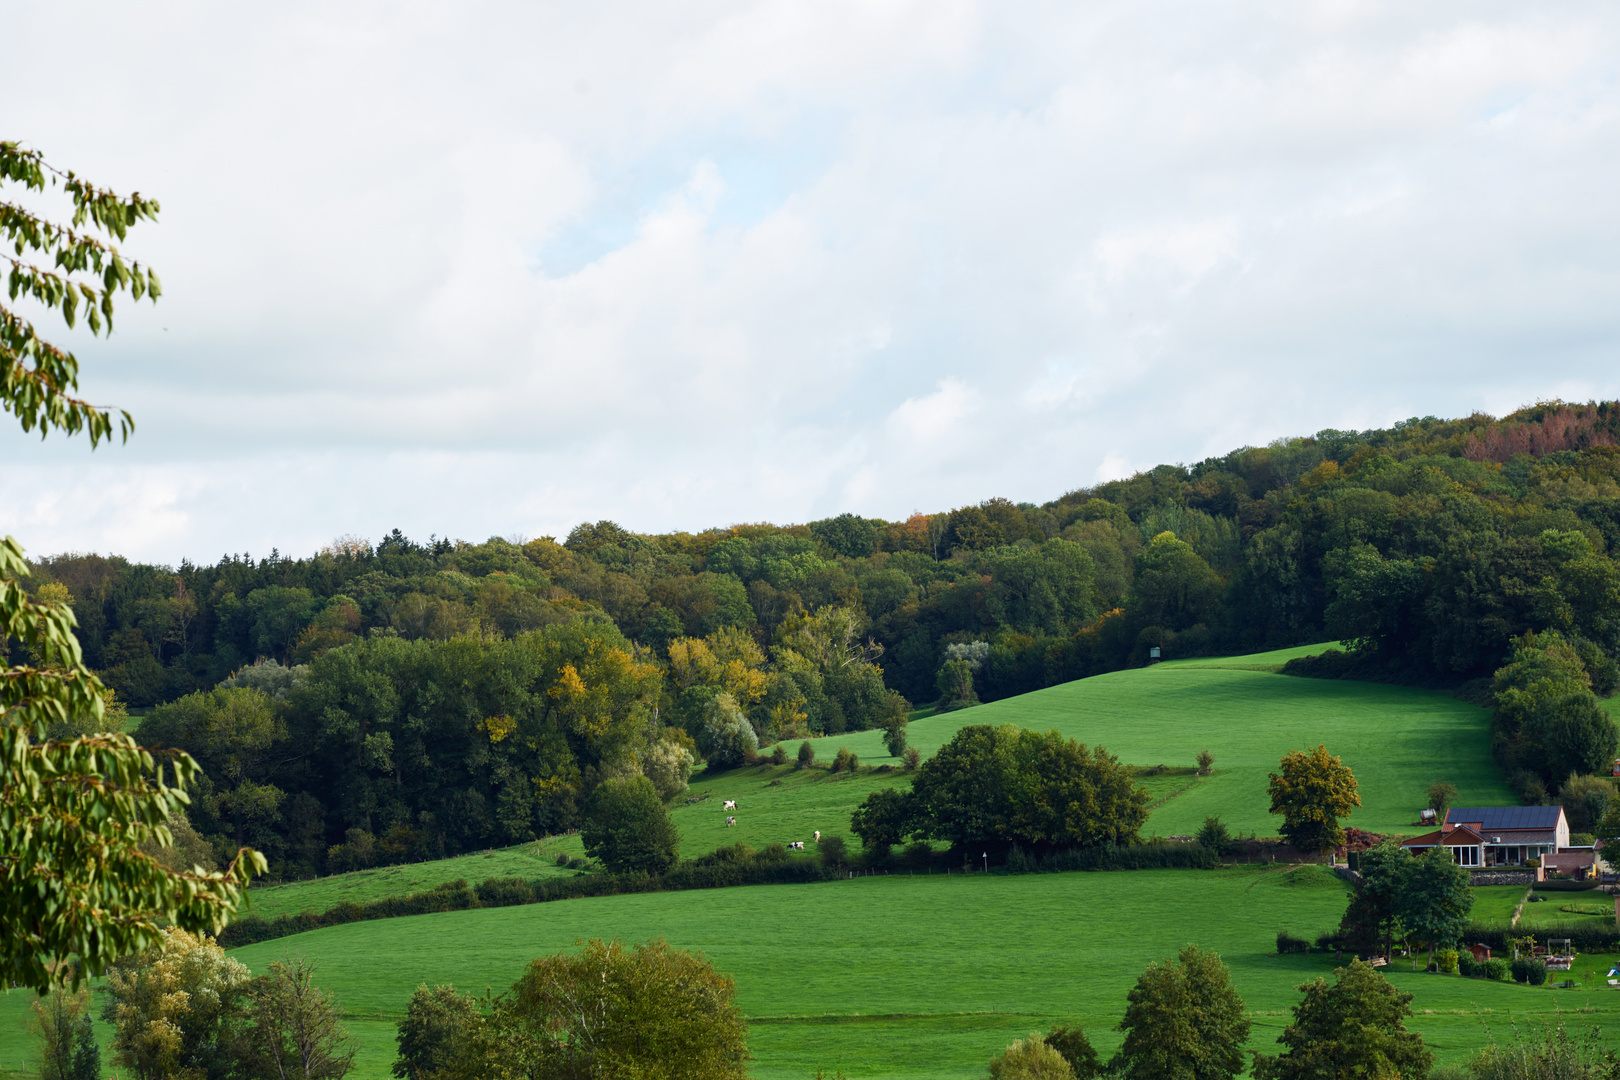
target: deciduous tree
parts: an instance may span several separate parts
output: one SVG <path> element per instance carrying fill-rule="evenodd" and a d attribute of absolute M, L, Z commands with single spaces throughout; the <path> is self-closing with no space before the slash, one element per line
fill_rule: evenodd
<path fill-rule="evenodd" d="M 1283 815 L 1282 836 L 1300 850 L 1321 853 L 1344 843 L 1344 833 L 1339 821 L 1361 804 L 1354 775 L 1349 768 L 1319 745 L 1314 751 L 1291 751 L 1281 759 L 1281 773 L 1271 773 L 1268 789 L 1271 799 L 1270 812 Z"/>
<path fill-rule="evenodd" d="M 1281 1056 L 1255 1055 L 1254 1080 L 1326 1080 L 1341 1077 L 1425 1077 L 1434 1059 L 1418 1033 L 1406 1031 L 1404 1020 L 1412 1015 L 1410 1004 L 1414 995 L 1396 990 L 1374 967 L 1355 959 L 1348 967 L 1336 969 L 1334 984 L 1319 978 L 1295 988 L 1303 992 L 1303 999 L 1293 1007 L 1293 1021 L 1276 1041 L 1288 1048 Z"/>
<path fill-rule="evenodd" d="M 1128 994 L 1127 1008 L 1118 1028 L 1126 1033 L 1117 1063 L 1131 1080 L 1230 1080 L 1245 1071 L 1243 1048 L 1251 1026 L 1244 1014 L 1244 1003 L 1231 984 L 1228 970 L 1218 955 L 1190 945 L 1181 950 L 1176 962 L 1164 961 L 1150 965 Z"/>
<path fill-rule="evenodd" d="M 652 783 L 645 776 L 638 775 L 626 778 L 610 778 L 598 786 L 587 802 L 584 811 L 581 834 L 586 852 L 614 872 L 635 871 L 658 874 L 672 867 L 678 858 L 679 836 L 662 801 Z"/>
<path fill-rule="evenodd" d="M 290 963 L 272 962 L 266 974 L 250 981 L 244 989 L 246 1005 L 241 1022 L 236 1025 L 228 1042 L 235 1080 L 340 1080 L 352 1067 L 355 1050 L 341 1023 L 336 1000 L 313 984 L 313 969 L 302 959 Z"/>

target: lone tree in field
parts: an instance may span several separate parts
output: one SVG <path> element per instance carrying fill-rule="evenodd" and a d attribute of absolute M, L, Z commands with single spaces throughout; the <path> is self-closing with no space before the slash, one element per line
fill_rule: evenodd
<path fill-rule="evenodd" d="M 1128 1005 L 1118 1028 L 1126 1033 L 1118 1061 L 1129 1080 L 1231 1080 L 1245 1071 L 1243 1049 L 1251 1024 L 1244 1016 L 1244 1003 L 1231 984 L 1229 972 L 1217 954 L 1190 945 L 1181 950 L 1177 962 L 1164 961 L 1150 965 L 1128 995 Z"/>
<path fill-rule="evenodd" d="M 1288 842 L 1300 850 L 1322 854 L 1342 844 L 1345 838 L 1340 821 L 1361 805 L 1354 776 L 1349 768 L 1320 745 L 1313 751 L 1291 751 L 1281 759 L 1281 773 L 1271 773 L 1268 790 L 1271 800 L 1270 813 L 1282 813 L 1284 821 L 1279 831 Z"/>
<path fill-rule="evenodd" d="M 586 853 L 614 872 L 636 871 L 654 874 L 666 871 L 677 862 L 679 837 L 666 808 L 650 781 L 645 776 L 637 775 L 626 778 L 609 778 L 595 789 L 584 807 L 581 834 Z"/>
<path fill-rule="evenodd" d="M 122 733 L 95 733 L 52 740 L 51 729 L 99 732 L 105 725 L 105 689 L 83 662 L 66 596 L 30 598 L 19 582 L 30 573 L 20 545 L 9 535 L 0 541 L 0 640 L 19 640 L 29 661 L 0 669 L 0 979 L 44 992 L 53 982 L 102 975 L 112 960 L 158 945 L 165 926 L 217 932 L 236 911 L 244 883 L 267 867 L 261 855 L 244 849 L 223 873 L 172 870 L 141 849 L 143 844 L 173 845 L 167 822 L 189 802 L 186 792 L 200 772 L 184 752 L 154 756 Z M 115 295 L 159 296 L 159 281 L 149 268 L 125 259 L 115 245 L 139 220 L 155 220 L 159 204 L 138 194 L 123 197 L 49 165 L 38 152 L 0 141 L 0 180 L 37 192 L 60 186 L 72 199 L 68 224 L 50 221 L 10 202 L 0 201 L 0 229 L 10 305 L 22 298 L 60 316 L 71 330 L 82 312 L 92 334 L 111 331 Z M 110 413 L 77 397 L 79 367 L 75 355 L 47 340 L 12 306 L 0 301 L 0 407 L 16 416 L 24 431 L 86 433 L 93 447 L 112 437 L 114 422 Z M 127 439 L 134 423 L 121 413 L 119 432 Z"/>
<path fill-rule="evenodd" d="M 268 973 L 249 982 L 245 989 L 246 1004 L 244 1023 L 236 1025 L 227 1044 L 237 1080 L 340 1080 L 351 1070 L 355 1053 L 352 1041 L 340 1022 L 336 999 L 313 985 L 313 969 L 302 959 L 290 964 L 271 962 Z"/>
<path fill-rule="evenodd" d="M 1433 1059 L 1420 1034 L 1405 1030 L 1404 1020 L 1412 1015 L 1410 1005 L 1414 995 L 1396 990 L 1374 967 L 1355 959 L 1348 967 L 1335 970 L 1336 981 L 1330 985 L 1321 977 L 1296 988 L 1305 996 L 1293 1009 L 1294 1019 L 1277 1041 L 1288 1048 L 1281 1056 L 1255 1055 L 1254 1080 L 1318 1080 L 1325 1077 L 1418 1077 L 1427 1075 Z"/>
<path fill-rule="evenodd" d="M 1447 811 L 1454 803 L 1458 795 L 1457 788 L 1452 784 L 1442 779 L 1437 781 L 1428 788 L 1426 795 L 1428 807 L 1434 811 L 1438 820 L 1443 822 Z"/>

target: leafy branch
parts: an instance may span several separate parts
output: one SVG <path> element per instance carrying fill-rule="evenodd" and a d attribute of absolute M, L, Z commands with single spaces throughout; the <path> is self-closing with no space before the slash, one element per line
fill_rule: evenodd
<path fill-rule="evenodd" d="M 0 237 L 12 251 L 0 256 L 9 266 L 6 289 L 11 303 L 27 297 L 60 314 L 69 329 L 76 328 L 81 307 L 93 336 L 112 331 L 115 295 L 126 291 L 136 301 L 149 296 L 154 303 L 163 291 L 157 274 L 137 261 L 126 261 L 116 246 L 83 230 L 87 224 L 121 241 L 139 220 L 156 220 L 160 204 L 136 193 L 127 197 L 90 184 L 72 172 L 53 168 L 39 153 L 12 142 L 0 142 L 0 183 L 18 183 L 35 192 L 58 186 L 72 196 L 73 210 L 70 227 L 50 222 L 10 202 L 0 202 Z M 42 437 L 54 428 L 70 435 L 85 431 L 94 446 L 113 435 L 112 411 L 77 397 L 79 365 L 73 353 L 50 343 L 10 307 L 0 304 L 0 405 L 17 416 L 25 432 L 39 428 Z M 117 412 L 120 435 L 125 441 L 135 428 L 131 416 L 122 410 Z M 49 268 L 29 259 L 30 252 L 49 257 Z"/>

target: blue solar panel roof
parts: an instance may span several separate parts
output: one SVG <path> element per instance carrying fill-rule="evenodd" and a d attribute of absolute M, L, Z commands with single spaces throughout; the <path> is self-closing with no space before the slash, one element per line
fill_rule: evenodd
<path fill-rule="evenodd" d="M 1480 822 L 1486 830 L 1552 829 L 1556 827 L 1562 809 L 1557 806 L 1523 806 L 1511 807 L 1454 808 L 1448 811 L 1446 820 L 1449 825 L 1464 822 Z"/>

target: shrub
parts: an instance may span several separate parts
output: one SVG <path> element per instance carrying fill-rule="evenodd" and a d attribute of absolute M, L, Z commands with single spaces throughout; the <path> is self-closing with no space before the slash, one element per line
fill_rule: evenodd
<path fill-rule="evenodd" d="M 1527 983 L 1532 986 L 1542 986 L 1547 982 L 1548 974 L 1545 962 L 1540 959 L 1531 959 L 1527 965 Z"/>
<path fill-rule="evenodd" d="M 557 854 L 555 861 L 556 865 L 560 867 L 566 868 L 570 865 L 571 857 L 567 852 Z"/>
<path fill-rule="evenodd" d="M 835 773 L 843 771 L 854 772 L 858 757 L 846 747 L 839 747 L 831 771 Z"/>
<path fill-rule="evenodd" d="M 1210 775 L 1215 758 L 1211 751 L 1207 749 L 1199 751 L 1196 759 L 1198 772 L 1198 775 L 1206 776 Z"/>
<path fill-rule="evenodd" d="M 931 864 L 933 857 L 933 849 L 929 843 L 918 841 L 909 845 L 905 850 L 902 856 L 902 861 L 910 870 L 925 870 Z"/>
<path fill-rule="evenodd" d="M 815 749 L 809 741 L 803 741 L 798 749 L 796 763 L 798 769 L 810 768 L 815 762 Z"/>
<path fill-rule="evenodd" d="M 1509 979 L 1511 974 L 1511 967 L 1508 961 L 1499 957 L 1492 957 L 1486 961 L 1484 966 L 1487 979 L 1498 981 L 1505 981 Z"/>
<path fill-rule="evenodd" d="M 1440 949 L 1435 952 L 1435 961 L 1441 973 L 1452 974 L 1458 974 L 1460 959 L 1458 951 L 1453 949 Z"/>
<path fill-rule="evenodd" d="M 920 763 L 920 753 L 915 747 L 907 747 L 903 755 L 903 760 L 905 771 L 915 771 L 918 767 Z"/>
<path fill-rule="evenodd" d="M 757 752 L 759 739 L 731 694 L 720 693 L 708 704 L 698 736 L 698 745 L 711 764 L 721 768 L 735 767 L 746 762 L 751 755 Z"/>
<path fill-rule="evenodd" d="M 884 745 L 890 756 L 900 758 L 907 748 L 907 732 L 905 723 L 901 721 L 886 728 L 884 736 Z"/>
<path fill-rule="evenodd" d="M 615 872 L 634 871 L 648 873 L 659 873 L 673 866 L 678 858 L 679 837 L 662 800 L 647 777 L 637 775 L 626 778 L 611 778 L 600 783 L 587 800 L 582 817 L 581 834 L 587 854 Z"/>
<path fill-rule="evenodd" d="M 1059 1053 L 1067 1061 L 1077 1080 L 1093 1080 L 1102 1070 L 1102 1064 L 1097 1053 L 1082 1028 L 1078 1026 L 1058 1025 L 1045 1034 L 1045 1039 L 1048 1045 Z"/>
<path fill-rule="evenodd" d="M 1040 1033 L 1031 1033 L 1026 1039 L 1013 1041 L 1002 1054 L 992 1058 L 989 1064 L 989 1072 L 992 1080 L 1073 1080 L 1075 1074 L 1067 1059 L 1056 1049 L 1048 1044 Z"/>
<path fill-rule="evenodd" d="M 532 885 L 526 879 L 514 878 L 488 879 L 477 886 L 476 892 L 481 905 L 486 907 L 515 906 L 534 902 L 535 893 Z"/>
<path fill-rule="evenodd" d="M 788 758 L 784 747 L 779 741 L 773 748 L 770 758 L 772 765 L 786 765 Z"/>
<path fill-rule="evenodd" d="M 1510 970 L 1513 981 L 1520 983 L 1528 983 L 1530 978 L 1530 969 L 1532 961 L 1525 958 L 1519 958 L 1511 961 Z"/>
<path fill-rule="evenodd" d="M 1459 974 L 1464 977 L 1481 977 L 1484 973 L 1484 965 L 1475 962 L 1470 954 L 1463 953 L 1458 956 L 1457 964 Z"/>
<path fill-rule="evenodd" d="M 1008 851 L 1005 862 L 1005 868 L 1008 873 L 1031 873 L 1038 871 L 1038 863 L 1035 857 L 1026 852 L 1015 843 Z"/>
<path fill-rule="evenodd" d="M 1206 817 L 1202 826 L 1196 835 L 1195 840 L 1218 856 L 1223 856 L 1231 852 L 1233 844 L 1228 830 L 1218 817 Z"/>
<path fill-rule="evenodd" d="M 1284 929 L 1278 931 L 1276 938 L 1276 946 L 1278 955 L 1299 954 L 1309 953 L 1310 943 L 1307 939 L 1296 937 Z"/>
<path fill-rule="evenodd" d="M 817 844 L 821 862 L 830 869 L 842 869 L 848 865 L 847 845 L 844 837 L 840 835 L 824 835 Z"/>

